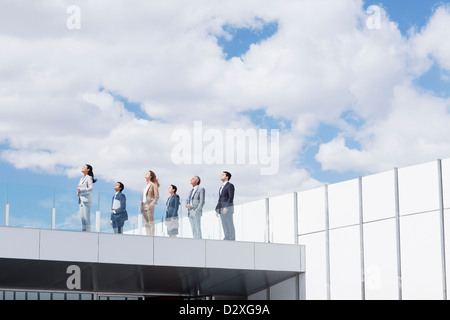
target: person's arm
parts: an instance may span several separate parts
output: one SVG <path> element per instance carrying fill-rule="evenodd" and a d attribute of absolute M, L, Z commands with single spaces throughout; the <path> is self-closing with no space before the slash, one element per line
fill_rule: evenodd
<path fill-rule="evenodd" d="M 225 214 L 228 212 L 228 208 L 232 206 L 233 205 L 234 197 L 234 190 L 235 192 L 234 185 L 233 185 L 229 183 L 229 186 L 225 192 L 227 192 L 226 195 L 227 195 L 225 204 L 223 207 L 222 213 Z"/>
<path fill-rule="evenodd" d="M 178 212 L 180 204 L 180 197 L 178 195 L 175 197 L 174 206 L 174 213 L 172 217 L 174 217 L 178 218 Z"/>
<path fill-rule="evenodd" d="M 224 206 L 225 207 L 229 207 L 233 205 L 234 199 L 234 194 L 235 190 L 234 185 L 229 183 L 229 187 L 227 189 L 227 200 Z"/>
<path fill-rule="evenodd" d="M 200 192 L 200 196 L 199 203 L 196 209 L 197 212 L 201 211 L 205 203 L 205 190 L 206 189 L 202 188 L 198 191 Z"/>
<path fill-rule="evenodd" d="M 156 183 L 152 183 L 154 184 L 150 187 L 153 188 L 153 192 L 154 196 L 152 200 L 151 205 L 154 206 L 156 205 L 159 198 L 159 191 L 158 187 Z"/>

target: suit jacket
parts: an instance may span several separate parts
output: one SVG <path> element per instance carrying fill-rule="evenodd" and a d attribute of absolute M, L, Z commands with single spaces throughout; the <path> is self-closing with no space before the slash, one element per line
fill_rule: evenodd
<path fill-rule="evenodd" d="M 79 183 L 78 186 L 80 188 L 79 199 L 79 203 L 92 203 L 92 198 L 91 194 L 93 190 L 93 179 L 91 176 L 87 175 L 86 177 L 81 178 Z"/>
<path fill-rule="evenodd" d="M 178 211 L 180 204 L 180 198 L 178 194 L 174 194 L 173 197 L 169 197 L 166 203 L 166 219 L 170 219 L 172 218 L 177 219 L 178 217 Z"/>
<path fill-rule="evenodd" d="M 222 214 L 222 210 L 223 208 L 227 208 L 228 212 L 226 213 L 234 213 L 234 202 L 233 204 L 234 198 L 235 189 L 234 185 L 229 182 L 228 181 L 223 188 L 221 194 L 219 188 L 219 198 L 218 203 L 216 207 L 216 212 L 220 214 Z"/>
<path fill-rule="evenodd" d="M 201 217 L 202 213 L 202 209 L 205 203 L 205 189 L 203 188 L 198 187 L 192 196 L 191 194 L 190 197 L 187 202 L 191 204 L 193 208 L 188 210 L 188 216 L 192 213 L 196 213 L 200 214 Z"/>
<path fill-rule="evenodd" d="M 143 203 L 143 199 L 141 199 L 140 208 L 140 212 L 143 213 L 144 206 L 148 208 L 154 208 L 156 205 L 159 198 L 159 191 L 158 186 L 156 183 L 150 182 L 150 185 L 147 191 L 146 196 L 145 203 Z"/>
<path fill-rule="evenodd" d="M 115 210 L 115 213 L 111 215 L 111 220 L 114 220 L 119 223 L 123 223 L 124 221 L 128 220 L 128 214 L 126 210 L 126 196 L 120 192 L 117 193 L 114 197 L 113 195 L 111 208 L 113 208 L 114 200 L 116 200 L 120 202 L 120 207 L 116 209 L 112 209 L 110 210 Z"/>

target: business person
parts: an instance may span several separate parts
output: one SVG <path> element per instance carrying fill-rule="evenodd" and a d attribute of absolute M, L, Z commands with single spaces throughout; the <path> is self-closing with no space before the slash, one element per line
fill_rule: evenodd
<path fill-rule="evenodd" d="M 112 204 L 110 214 L 111 212 L 111 226 L 113 227 L 114 233 L 123 234 L 123 229 L 124 223 L 128 218 L 128 214 L 126 210 L 126 196 L 122 193 L 124 189 L 124 184 L 118 181 L 114 187 L 115 192 L 116 192 L 112 199 Z"/>
<path fill-rule="evenodd" d="M 205 203 L 205 189 L 200 186 L 201 179 L 197 176 L 193 176 L 190 181 L 192 187 L 191 191 L 187 200 L 186 208 L 188 209 L 188 215 L 193 235 L 194 238 L 202 239 L 201 225 L 202 209 Z"/>
<path fill-rule="evenodd" d="M 91 217 L 92 198 L 93 184 L 98 180 L 94 178 L 93 167 L 87 164 L 83 166 L 82 171 L 83 175 L 78 185 L 77 192 L 79 199 L 80 214 L 81 218 L 82 226 L 82 230 L 89 232 L 91 231 L 91 222 L 90 215 Z"/>
<path fill-rule="evenodd" d="M 222 223 L 224 234 L 224 240 L 235 240 L 235 230 L 233 218 L 234 210 L 234 203 L 233 205 L 235 190 L 235 186 L 228 181 L 231 179 L 231 174 L 224 170 L 220 178 L 223 184 L 219 190 L 219 198 L 218 203 L 216 207 L 216 216 L 220 215 Z"/>
<path fill-rule="evenodd" d="M 170 185 L 168 190 L 170 194 L 170 196 L 166 202 L 166 213 L 165 222 L 167 227 L 168 235 L 171 237 L 176 237 L 178 234 L 178 212 L 180 204 L 180 198 L 178 194 L 176 194 L 177 188 L 175 185 Z"/>
<path fill-rule="evenodd" d="M 159 187 L 160 185 L 155 173 L 151 170 L 146 173 L 145 177 L 147 184 L 143 191 L 142 198 L 140 205 L 140 211 L 143 216 L 147 235 L 154 236 L 155 232 L 154 212 L 157 202 L 159 198 Z"/>

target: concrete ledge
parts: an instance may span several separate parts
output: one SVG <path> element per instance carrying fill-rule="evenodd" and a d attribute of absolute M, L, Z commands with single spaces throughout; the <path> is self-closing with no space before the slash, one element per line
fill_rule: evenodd
<path fill-rule="evenodd" d="M 192 293 L 244 297 L 296 276 L 304 270 L 304 247 L 292 245 L 177 238 L 169 238 L 70 231 L 0 227 L 0 287 L 9 289 L 73 291 L 66 285 L 71 273 L 68 268 L 74 265 L 79 268 L 78 276 L 81 282 L 81 290 L 88 292 L 129 293 L 136 294 L 188 294 Z"/>
<path fill-rule="evenodd" d="M 240 242 L 217 240 L 211 240 L 206 242 L 206 267 L 215 268 L 238 269 L 248 269 L 253 270 L 255 267 L 254 257 L 255 253 L 254 243 L 248 242 Z"/>
<path fill-rule="evenodd" d="M 204 268 L 206 259 L 205 248 L 205 240 L 178 238 L 170 238 L 154 237 L 154 265 L 161 266 L 174 266 L 193 267 Z"/>
<path fill-rule="evenodd" d="M 255 243 L 255 269 L 262 270 L 274 270 L 272 271 L 280 270 L 287 271 L 302 272 L 302 265 L 301 260 L 302 246 L 281 244 L 265 243 Z"/>
<path fill-rule="evenodd" d="M 39 259 L 40 237 L 40 229 L 34 229 L 10 227 L 0 227 L 0 257 L 15 259 Z"/>
<path fill-rule="evenodd" d="M 94 262 L 98 262 L 98 234 L 89 232 L 64 231 L 54 230 L 42 230 L 40 232 L 40 260 L 67 261 Z"/>
<path fill-rule="evenodd" d="M 154 265 L 154 237 L 135 236 L 116 234 L 98 234 L 99 239 L 98 258 L 98 262 L 103 263 L 119 263 L 141 265 Z"/>

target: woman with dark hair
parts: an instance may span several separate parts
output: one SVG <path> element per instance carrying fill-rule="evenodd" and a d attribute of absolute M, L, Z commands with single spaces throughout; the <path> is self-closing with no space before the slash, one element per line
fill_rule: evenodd
<path fill-rule="evenodd" d="M 93 184 L 97 181 L 94 177 L 93 169 L 91 165 L 86 164 L 81 171 L 84 175 L 80 180 L 77 190 L 77 192 L 79 199 L 80 213 L 82 224 L 82 231 L 91 231 L 91 225 L 90 218 L 92 203 L 92 196 L 91 194 L 93 190 Z"/>
<path fill-rule="evenodd" d="M 167 206 L 166 213 L 165 222 L 167 227 L 168 235 L 171 237 L 176 237 L 178 233 L 178 211 L 180 204 L 180 198 L 177 193 L 176 195 L 177 187 L 173 185 L 170 185 L 168 190 L 170 195 L 166 203 L 166 208 Z"/>
<path fill-rule="evenodd" d="M 141 204 L 140 205 L 140 211 L 143 216 L 147 235 L 154 236 L 155 232 L 154 212 L 157 202 L 159 198 L 159 189 L 158 189 L 160 185 L 155 173 L 150 170 L 146 173 L 145 177 L 147 184 L 143 191 Z"/>

